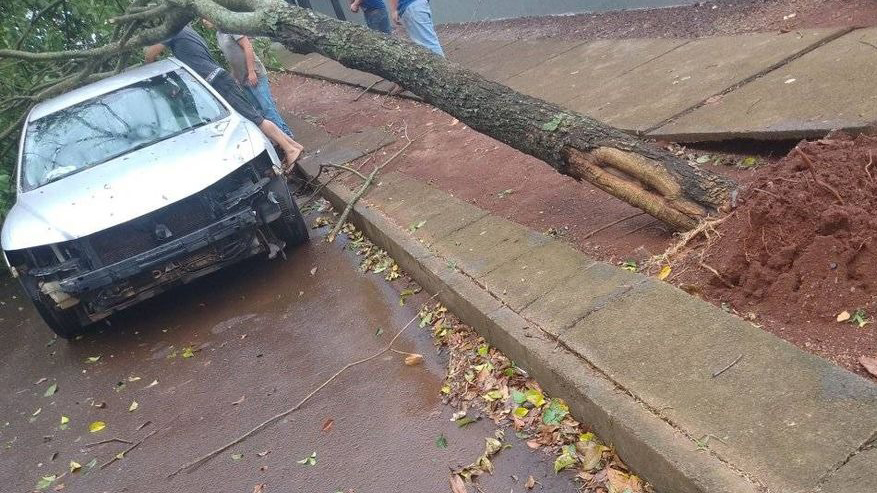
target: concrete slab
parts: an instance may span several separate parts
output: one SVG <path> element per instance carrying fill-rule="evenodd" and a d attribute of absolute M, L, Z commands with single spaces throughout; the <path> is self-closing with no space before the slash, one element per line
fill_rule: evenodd
<path fill-rule="evenodd" d="M 561 336 L 561 341 L 651 408 L 734 466 L 751 473 L 773 491 L 791 492 L 808 491 L 830 470 L 877 434 L 877 385 L 813 355 L 804 352 L 750 324 L 664 283 L 650 280 L 620 299 L 584 318 Z M 741 361 L 715 378 L 712 374 L 733 362 L 742 353 Z"/>
<path fill-rule="evenodd" d="M 446 55 L 448 59 L 465 66 L 468 66 L 487 57 L 497 50 L 512 43 L 512 40 L 485 40 L 487 41 L 464 42 L 458 42 L 447 48 Z"/>
<path fill-rule="evenodd" d="M 736 138 L 788 138 L 819 137 L 833 129 L 860 129 L 877 119 L 877 94 L 874 90 L 874 75 L 877 71 L 877 27 L 851 32 L 807 54 L 783 67 L 728 94 L 714 104 L 704 106 L 654 131 L 652 135 L 687 141 L 703 141 Z"/>
<path fill-rule="evenodd" d="M 559 104 L 564 104 L 583 94 L 605 85 L 641 65 L 689 41 L 680 39 L 630 39 L 628 40 L 601 40 L 577 46 L 507 80 L 506 84 L 518 91 Z"/>
<path fill-rule="evenodd" d="M 537 41 L 516 41 L 492 52 L 485 58 L 465 65 L 488 79 L 501 82 L 543 63 L 585 42 L 582 41 L 535 40 Z"/>
<path fill-rule="evenodd" d="M 533 321 L 555 337 L 588 314 L 620 298 L 637 285 L 645 281 L 644 276 L 626 271 L 602 262 L 595 262 L 577 272 L 534 301 L 521 312 L 524 317 Z"/>
<path fill-rule="evenodd" d="M 593 260 L 586 257 L 571 247 L 557 241 L 553 241 L 544 245 L 534 248 L 525 255 L 502 265 L 485 275 L 478 278 L 488 290 L 501 299 L 512 309 L 519 312 L 568 278 L 593 264 Z"/>
<path fill-rule="evenodd" d="M 461 229 L 434 243 L 435 251 L 453 260 L 461 270 L 475 277 L 485 275 L 505 263 L 516 258 L 537 247 L 549 243 L 550 239 L 544 235 L 529 230 L 521 225 L 493 216 L 487 216 Z"/>
<path fill-rule="evenodd" d="M 763 33 L 705 38 L 692 41 L 629 72 L 625 76 L 576 98 L 568 102 L 571 108 L 623 129 L 644 131 L 696 105 L 746 79 L 776 66 L 788 58 L 816 45 L 841 30 L 835 29 L 818 29 L 791 32 L 785 34 Z M 788 104 L 801 104 L 790 100 Z"/>
<path fill-rule="evenodd" d="M 330 141 L 334 137 L 320 127 L 296 115 L 289 111 L 281 110 L 281 115 L 292 130 L 295 136 L 295 139 L 305 147 L 305 155 Z"/>
<path fill-rule="evenodd" d="M 872 448 L 863 451 L 853 457 L 833 475 L 825 484 L 820 486 L 817 491 L 821 493 L 872 493 L 877 491 L 877 448 Z"/>
<path fill-rule="evenodd" d="M 308 70 L 308 75 L 312 77 L 316 77 L 345 83 L 358 86 L 367 87 L 383 79 L 375 75 L 345 67 L 340 63 L 334 60 L 329 60 Z"/>
<path fill-rule="evenodd" d="M 312 73 L 315 68 L 329 61 L 329 59 L 321 55 L 314 53 L 312 53 L 305 56 L 303 60 L 296 57 L 290 58 L 289 61 L 294 64 L 288 67 L 284 62 L 284 68 L 301 74 L 308 75 Z"/>
<path fill-rule="evenodd" d="M 333 139 L 320 147 L 306 152 L 306 155 L 299 160 L 300 164 L 311 163 L 317 167 L 328 164 L 341 165 L 368 154 L 394 142 L 396 137 L 379 128 L 370 128 L 364 130 Z"/>

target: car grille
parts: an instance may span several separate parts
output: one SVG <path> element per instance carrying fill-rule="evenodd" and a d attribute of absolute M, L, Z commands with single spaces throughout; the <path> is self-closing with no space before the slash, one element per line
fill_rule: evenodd
<path fill-rule="evenodd" d="M 91 245 L 100 261 L 106 266 L 142 253 L 159 246 L 167 241 L 179 238 L 206 226 L 213 222 L 213 216 L 203 196 L 197 195 L 182 200 L 144 216 L 97 233 L 89 237 Z M 160 241 L 156 235 L 156 227 L 161 223 L 173 234 L 168 240 Z"/>

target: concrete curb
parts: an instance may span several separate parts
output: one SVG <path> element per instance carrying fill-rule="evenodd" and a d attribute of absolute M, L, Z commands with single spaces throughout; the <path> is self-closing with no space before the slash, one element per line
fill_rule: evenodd
<path fill-rule="evenodd" d="M 350 220 L 376 244 L 388 252 L 407 273 L 429 292 L 439 294 L 438 299 L 459 317 L 536 378 L 550 394 L 564 398 L 577 418 L 592 426 L 603 439 L 613 444 L 627 464 L 653 484 L 658 491 L 678 493 L 742 493 L 764 491 L 763 487 L 753 482 L 709 452 L 699 451 L 683 433 L 650 411 L 633 397 L 592 368 L 583 365 L 583 360 L 565 348 L 560 346 L 544 332 L 506 306 L 475 281 L 458 270 L 450 269 L 444 259 L 435 255 L 420 242 L 375 210 L 360 203 L 352 209 Z M 353 194 L 343 185 L 323 182 L 323 194 L 338 211 L 345 207 Z M 308 179 L 313 179 L 316 172 L 303 165 L 302 169 Z"/>

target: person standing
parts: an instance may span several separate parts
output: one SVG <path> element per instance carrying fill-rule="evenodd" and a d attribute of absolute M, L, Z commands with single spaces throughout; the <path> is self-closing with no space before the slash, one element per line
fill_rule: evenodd
<path fill-rule="evenodd" d="M 404 25 L 412 41 L 432 51 L 438 55 L 444 57 L 444 53 L 435 30 L 429 0 L 389 0 L 392 19 L 395 23 Z"/>
<path fill-rule="evenodd" d="M 162 42 L 145 48 L 145 63 L 153 63 L 166 48 L 170 48 L 175 57 L 187 65 L 210 84 L 238 113 L 258 126 L 268 139 L 281 148 L 284 154 L 284 163 L 285 171 L 290 171 L 304 147 L 282 131 L 276 124 L 265 118 L 260 110 L 254 107 L 245 95 L 243 90 L 229 73 L 217 64 L 210 54 L 206 41 L 193 29 L 187 25 L 175 35 Z"/>
<path fill-rule="evenodd" d="M 362 9 L 367 26 L 371 29 L 390 35 L 392 34 L 392 26 L 390 21 L 389 14 L 383 0 L 353 0 L 350 4 L 350 10 L 355 13 Z"/>
<path fill-rule="evenodd" d="M 216 30 L 217 45 L 228 62 L 233 77 L 254 99 L 262 110 L 264 117 L 276 124 L 286 135 L 293 136 L 293 133 L 277 110 L 276 103 L 271 92 L 266 68 L 255 52 L 252 43 L 246 35 L 230 34 Z M 214 25 L 207 19 L 202 19 L 202 23 L 209 29 L 215 29 Z"/>

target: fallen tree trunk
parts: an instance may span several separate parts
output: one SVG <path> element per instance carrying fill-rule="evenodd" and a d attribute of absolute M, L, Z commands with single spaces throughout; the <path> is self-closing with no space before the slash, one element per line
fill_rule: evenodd
<path fill-rule="evenodd" d="M 299 53 L 315 52 L 337 61 L 348 67 L 372 73 L 402 86 L 476 130 L 544 161 L 561 173 L 594 185 L 680 230 L 692 229 L 700 220 L 732 201 L 737 190 L 734 182 L 679 158 L 636 137 L 560 106 L 522 94 L 435 55 L 420 47 L 357 25 L 336 20 L 307 9 L 291 6 L 279 0 L 164 0 L 160 13 L 168 24 L 176 25 L 194 17 L 210 18 L 222 31 L 268 37 Z"/>
<path fill-rule="evenodd" d="M 520 93 L 437 56 L 418 46 L 348 23 L 341 22 L 307 10 L 282 6 L 269 9 L 266 13 L 271 30 L 267 34 L 293 51 L 301 53 L 317 52 L 350 68 L 366 71 L 395 82 L 474 129 L 544 161 L 561 173 L 590 183 L 681 230 L 689 229 L 708 214 L 727 204 L 735 188 L 735 183 L 644 142 L 636 137 L 560 106 Z"/>

